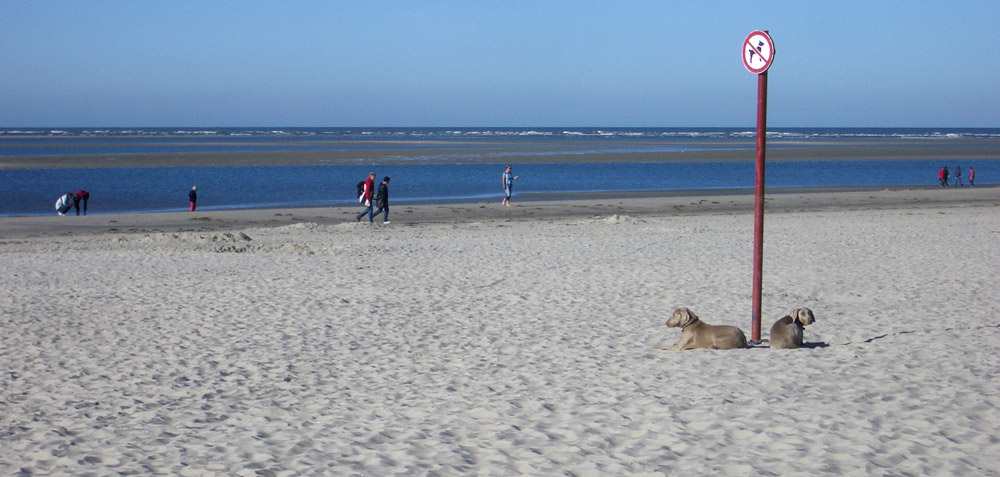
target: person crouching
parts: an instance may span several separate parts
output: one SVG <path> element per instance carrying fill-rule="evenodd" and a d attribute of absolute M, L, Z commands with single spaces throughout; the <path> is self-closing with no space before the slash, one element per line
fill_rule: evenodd
<path fill-rule="evenodd" d="M 68 192 L 60 197 L 55 204 L 55 208 L 59 216 L 65 215 L 73 206 L 73 199 L 74 195 L 72 192 Z"/>

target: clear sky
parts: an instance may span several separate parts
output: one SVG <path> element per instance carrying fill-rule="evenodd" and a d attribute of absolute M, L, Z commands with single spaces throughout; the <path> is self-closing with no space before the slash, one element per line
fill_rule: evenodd
<path fill-rule="evenodd" d="M 786 127 L 1000 127 L 1000 1 L 745 1 L 433 1 L 301 1 L 125 0 L 77 1 L 1 0 L 0 5 L 0 127 L 311 126 L 471 126 L 739 127 L 755 124 L 757 79 L 741 63 L 742 42 L 752 30 L 769 30 L 777 53 L 769 73 L 768 126 Z"/>

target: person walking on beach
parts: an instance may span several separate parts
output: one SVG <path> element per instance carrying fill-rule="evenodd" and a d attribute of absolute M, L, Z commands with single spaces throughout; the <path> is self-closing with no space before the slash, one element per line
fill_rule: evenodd
<path fill-rule="evenodd" d="M 960 166 L 956 166 L 954 175 L 955 177 L 955 185 L 958 186 L 964 187 L 964 185 L 962 182 L 961 174 L 961 170 Z"/>
<path fill-rule="evenodd" d="M 502 205 L 510 207 L 510 202 L 512 191 L 513 181 L 518 179 L 518 176 L 514 176 L 511 171 L 511 167 L 508 163 L 505 168 L 505 171 L 502 175 L 502 183 L 505 195 L 502 201 Z"/>
<path fill-rule="evenodd" d="M 359 198 L 360 202 L 364 203 L 366 209 L 356 216 L 357 222 L 360 222 L 362 217 L 367 214 L 369 217 L 369 223 L 373 223 L 373 190 L 376 176 L 376 172 L 371 172 L 363 184 L 363 191 Z"/>
<path fill-rule="evenodd" d="M 947 187 L 948 185 L 949 172 L 948 171 L 947 166 L 943 166 L 939 172 L 939 179 L 942 187 Z"/>
<path fill-rule="evenodd" d="M 81 189 L 76 192 L 73 197 L 73 205 L 77 216 L 81 215 L 80 214 L 80 202 L 83 201 L 83 215 L 87 215 L 87 211 L 89 199 L 89 192 Z"/>
<path fill-rule="evenodd" d="M 197 187 L 193 186 L 188 195 L 189 199 L 190 207 L 190 212 L 194 212 L 196 210 L 197 194 Z"/>
<path fill-rule="evenodd" d="M 74 195 L 72 192 L 68 192 L 56 200 L 55 207 L 58 215 L 61 216 L 65 215 L 72 208 L 73 204 L 73 199 Z"/>
<path fill-rule="evenodd" d="M 390 181 L 390 177 L 386 175 L 380 185 L 379 185 L 374 197 L 375 203 L 378 208 L 374 213 L 372 217 L 378 217 L 384 210 L 384 215 L 383 224 L 391 224 L 388 218 L 389 210 L 389 198 L 388 185 Z"/>
<path fill-rule="evenodd" d="M 968 180 L 970 184 L 970 187 L 974 187 L 975 171 L 974 167 L 969 166 L 969 173 Z"/>

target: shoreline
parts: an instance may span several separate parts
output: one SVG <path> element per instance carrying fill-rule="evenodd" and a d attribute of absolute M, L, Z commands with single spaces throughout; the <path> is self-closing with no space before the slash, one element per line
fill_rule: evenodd
<path fill-rule="evenodd" d="M 574 194 L 573 198 L 560 195 L 543 198 L 535 196 L 516 196 L 511 208 L 503 207 L 497 201 L 410 203 L 391 206 L 390 220 L 395 227 L 432 223 L 553 221 L 559 219 L 619 215 L 650 217 L 753 214 L 754 190 L 722 190 L 693 190 L 626 193 L 608 193 Z M 324 225 L 353 223 L 360 209 L 355 206 L 237 209 L 188 212 L 170 212 L 123 214 L 94 214 L 86 216 L 34 216 L 0 217 L 0 239 L 55 235 L 83 235 L 140 232 L 201 232 L 240 229 L 250 227 L 277 227 L 301 223 Z M 973 188 L 941 188 L 933 186 L 899 188 L 885 187 L 770 189 L 765 196 L 765 214 L 807 211 L 917 209 L 958 207 L 1000 207 L 1000 185 L 985 185 Z"/>

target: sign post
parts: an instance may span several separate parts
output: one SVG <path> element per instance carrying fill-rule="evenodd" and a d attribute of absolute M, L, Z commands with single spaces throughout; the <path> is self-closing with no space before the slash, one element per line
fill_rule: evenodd
<path fill-rule="evenodd" d="M 774 44 L 767 31 L 759 31 L 750 32 L 743 44 L 743 62 L 748 71 L 758 75 L 757 119 L 756 140 L 754 230 L 753 271 L 752 316 L 751 342 L 761 342 L 761 317 L 764 205 L 765 175 L 765 151 L 767 96 L 767 71 L 774 59 Z"/>

